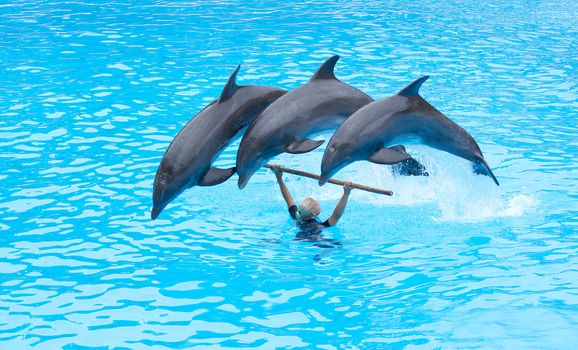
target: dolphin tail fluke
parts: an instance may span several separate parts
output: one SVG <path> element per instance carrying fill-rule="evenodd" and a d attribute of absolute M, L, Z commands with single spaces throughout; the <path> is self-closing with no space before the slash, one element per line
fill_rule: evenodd
<path fill-rule="evenodd" d="M 500 185 L 497 179 L 493 173 L 491 169 L 483 157 L 479 157 L 472 165 L 474 173 L 478 175 L 483 175 L 491 177 L 497 186 L 499 186 Z"/>
<path fill-rule="evenodd" d="M 309 152 L 317 148 L 322 144 L 324 143 L 324 140 L 317 141 L 305 138 L 301 140 L 294 142 L 288 146 L 287 146 L 285 150 L 287 153 L 296 154 L 300 154 Z"/>
<path fill-rule="evenodd" d="M 368 160 L 373 163 L 378 164 L 389 165 L 399 163 L 406 160 L 412 158 L 407 154 L 401 153 L 388 148 L 382 148 L 372 155 Z"/>
<path fill-rule="evenodd" d="M 212 186 L 220 184 L 224 182 L 228 179 L 235 173 L 236 169 L 235 167 L 224 169 L 219 168 L 211 167 L 201 180 L 198 186 Z"/>

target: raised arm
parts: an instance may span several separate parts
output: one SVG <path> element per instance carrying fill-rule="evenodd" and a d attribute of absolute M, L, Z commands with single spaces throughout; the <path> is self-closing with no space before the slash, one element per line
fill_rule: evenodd
<path fill-rule="evenodd" d="M 343 187 L 344 192 L 341 198 L 329 219 L 328 218 L 327 223 L 331 226 L 335 226 L 341 217 L 346 207 L 351 190 L 351 182 L 346 182 Z"/>
<path fill-rule="evenodd" d="M 286 185 L 283 180 L 283 173 L 278 165 L 275 165 L 271 168 L 274 172 L 281 190 L 282 195 L 287 204 L 287 207 L 290 208 L 295 204 L 291 195 Z"/>

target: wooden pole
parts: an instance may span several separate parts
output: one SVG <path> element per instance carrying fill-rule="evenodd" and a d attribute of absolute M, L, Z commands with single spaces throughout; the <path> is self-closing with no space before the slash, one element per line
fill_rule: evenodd
<path fill-rule="evenodd" d="M 351 188 L 353 188 L 373 193 L 391 196 L 393 195 L 393 192 L 389 190 L 384 190 L 364 185 L 353 183 L 351 183 Z M 303 171 L 282 167 L 280 166 L 279 168 L 282 172 L 291 174 L 310 178 L 319 180 L 320 176 L 315 174 Z M 343 186 L 345 183 L 345 181 L 333 179 L 329 179 L 328 182 L 334 184 Z M 274 164 L 266 164 L 265 167 L 271 169 L 273 168 Z"/>

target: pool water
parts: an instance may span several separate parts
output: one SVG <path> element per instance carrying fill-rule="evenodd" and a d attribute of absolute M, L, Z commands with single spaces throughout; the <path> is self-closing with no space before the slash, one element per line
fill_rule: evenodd
<path fill-rule="evenodd" d="M 574 349 L 578 341 L 578 124 L 578 3 L 571 0 L 547 1 L 435 2 L 423 1 L 269 2 L 254 1 L 190 2 L 150 1 L 14 1 L 0 5 L 0 254 L 0 349 L 185 349 Z M 192 116 L 216 97 L 235 66 L 240 63 L 239 84 L 276 85 L 290 90 L 304 84 L 326 57 L 339 53 L 336 76 L 377 99 L 391 95 L 422 75 L 432 75 L 420 90 L 423 97 L 475 136 L 501 184 L 498 188 L 489 177 L 473 175 L 468 162 L 424 146 L 409 144 L 407 149 L 429 169 L 430 178 L 395 178 L 387 167 L 358 161 L 335 177 L 395 191 L 391 198 L 354 190 L 342 220 L 324 234 L 342 243 L 334 249 L 292 240 L 297 233 L 270 171 L 260 170 L 243 191 L 236 187 L 237 176 L 220 186 L 187 190 L 154 221 L 150 220 L 152 185 L 157 166 L 170 141 Z M 310 195 L 322 202 L 322 220 L 328 217 L 342 192 L 340 187 L 285 175 L 296 201 Z M 323 147 L 307 155 L 281 155 L 272 162 L 318 173 Z M 233 166 L 238 140 L 216 161 L 218 166 Z"/>

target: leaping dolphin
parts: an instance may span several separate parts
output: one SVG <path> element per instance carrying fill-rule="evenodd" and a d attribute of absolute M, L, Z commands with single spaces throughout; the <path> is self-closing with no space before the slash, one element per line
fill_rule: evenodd
<path fill-rule="evenodd" d="M 211 186 L 219 184 L 225 181 L 235 173 L 235 167 L 224 169 L 212 167 L 212 163 L 241 130 L 246 127 L 273 102 L 287 92 L 283 89 L 265 86 L 239 86 L 236 82 L 236 77 L 240 67 L 238 65 L 229 78 L 219 98 L 208 105 L 189 121 L 185 126 L 176 136 L 167 149 L 161 161 L 154 180 L 153 205 L 151 217 L 154 221 L 167 204 L 177 197 L 183 190 L 197 185 L 204 186 Z"/>
<path fill-rule="evenodd" d="M 356 112 L 343 123 L 330 140 L 322 158 L 320 186 L 326 183 L 328 179 L 348 164 L 360 160 L 367 160 L 380 164 L 390 164 L 396 160 L 397 155 L 391 153 L 391 149 L 385 148 L 397 140 L 406 137 L 418 137 L 425 145 L 444 151 L 473 162 L 474 173 L 492 177 L 496 185 L 500 185 L 486 161 L 477 143 L 470 134 L 432 106 L 419 95 L 419 88 L 430 76 L 425 76 L 413 82 L 394 96 L 369 104 Z"/>
<path fill-rule="evenodd" d="M 311 135 L 337 128 L 344 120 L 360 108 L 373 101 L 371 97 L 337 79 L 334 74 L 334 67 L 340 56 L 335 55 L 325 61 L 313 76 L 308 83 L 288 93 L 269 106 L 250 126 L 241 141 L 238 153 L 236 166 L 239 177 L 238 184 L 239 188 L 244 188 L 252 175 L 270 159 L 284 152 L 295 154 L 305 153 L 313 150 L 320 146 L 324 141 L 316 141 L 306 138 Z"/>

